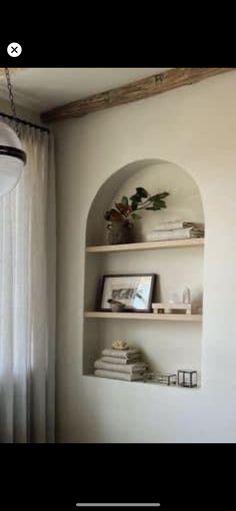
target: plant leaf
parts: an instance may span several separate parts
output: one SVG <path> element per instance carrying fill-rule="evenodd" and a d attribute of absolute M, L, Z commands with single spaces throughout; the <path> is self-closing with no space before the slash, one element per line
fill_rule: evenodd
<path fill-rule="evenodd" d="M 115 203 L 115 205 L 118 211 L 122 213 L 122 214 L 126 214 L 128 210 L 129 206 L 127 205 L 122 204 L 124 203 Z"/>
<path fill-rule="evenodd" d="M 140 202 L 139 200 L 135 199 L 133 201 L 132 199 L 131 206 L 131 207 L 134 212 L 137 208 Z"/>
<path fill-rule="evenodd" d="M 160 193 L 154 195 L 150 197 L 150 200 L 153 200 L 160 199 L 160 200 L 165 198 L 169 195 L 171 195 L 167 192 L 163 192 L 163 193 L 158 194 Z"/>
<path fill-rule="evenodd" d="M 168 192 L 164 192 L 159 194 L 160 199 L 166 198 L 166 197 L 170 195 L 170 193 Z"/>
<path fill-rule="evenodd" d="M 146 198 L 148 197 L 148 193 L 143 187 L 139 187 L 135 189 L 137 190 L 136 191 L 139 197 L 142 198 Z"/>
<path fill-rule="evenodd" d="M 130 197 L 130 199 L 133 203 L 133 201 L 140 202 L 141 199 L 139 195 L 137 193 L 135 194 L 134 195 Z"/>
<path fill-rule="evenodd" d="M 110 216 L 109 220 L 112 221 L 121 221 L 123 219 L 122 214 L 118 211 L 112 208 L 110 211 Z"/>

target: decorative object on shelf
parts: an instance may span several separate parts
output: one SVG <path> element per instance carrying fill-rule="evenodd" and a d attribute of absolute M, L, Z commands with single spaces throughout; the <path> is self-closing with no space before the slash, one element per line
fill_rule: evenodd
<path fill-rule="evenodd" d="M 151 306 L 156 278 L 156 274 L 130 274 L 126 275 L 103 275 L 99 303 L 99 311 L 112 311 L 112 305 L 111 301 L 117 301 L 124 306 L 123 311 L 134 312 L 138 311 L 141 312 L 151 312 Z"/>
<path fill-rule="evenodd" d="M 117 349 L 111 348 L 113 349 L 103 349 L 101 358 L 94 362 L 94 375 L 105 378 L 122 380 L 127 381 L 143 381 L 148 367 L 146 363 L 142 361 L 141 356 L 139 349 L 133 348 L 129 348 L 125 350 Z M 115 341 L 118 342 L 124 342 L 122 341 Z"/>
<path fill-rule="evenodd" d="M 21 176 L 23 168 L 26 162 L 26 154 L 22 149 L 22 148 L 19 136 L 19 130 L 17 120 L 12 88 L 10 77 L 9 69 L 5 67 L 5 73 L 7 82 L 10 104 L 15 125 L 15 130 L 3 122 L 0 122 L 0 196 L 8 193 L 16 186 Z"/>
<path fill-rule="evenodd" d="M 161 384 L 169 386 L 172 385 L 176 385 L 177 381 L 177 375 L 175 374 L 166 374 L 151 372 L 147 372 L 146 374 L 145 372 L 145 377 L 144 381 L 146 382 L 150 381 L 152 382 Z"/>
<path fill-rule="evenodd" d="M 191 314 L 191 304 L 177 303 L 152 303 L 152 309 L 154 314 L 169 314 L 174 313 L 174 315 L 177 311 L 180 313 Z"/>
<path fill-rule="evenodd" d="M 112 343 L 112 349 L 117 350 L 125 350 L 129 349 L 129 346 L 127 342 L 123 340 L 117 340 Z"/>
<path fill-rule="evenodd" d="M 168 385 L 168 386 L 172 385 L 176 385 L 177 375 L 175 374 L 158 374 L 158 372 L 155 376 L 155 379 L 158 383 Z"/>
<path fill-rule="evenodd" d="M 158 314 L 162 313 L 163 314 L 179 313 L 192 314 L 191 295 L 190 288 L 186 287 L 183 292 L 182 302 L 179 301 L 177 293 L 172 293 L 169 301 L 165 303 L 152 303 L 152 307 L 153 313 Z"/>
<path fill-rule="evenodd" d="M 133 227 L 134 227 L 133 223 L 128 220 L 120 221 L 116 221 L 112 220 L 110 224 L 107 224 L 108 234 L 107 238 L 108 244 L 112 245 L 117 244 L 121 244 L 132 243 L 134 239 L 133 234 Z"/>
<path fill-rule="evenodd" d="M 177 377 L 177 375 L 175 374 L 166 374 L 156 373 L 155 376 L 155 381 L 161 384 L 168 385 L 176 385 Z"/>
<path fill-rule="evenodd" d="M 166 208 L 165 198 L 170 195 L 168 192 L 164 192 L 151 195 L 142 187 L 137 187 L 135 193 L 130 198 L 123 196 L 120 202 L 116 202 L 115 206 L 105 212 L 104 216 L 105 220 L 109 222 L 107 225 L 108 233 L 108 243 L 112 244 L 133 243 L 133 221 L 141 218 L 139 211 L 142 210 L 149 210 L 156 211 Z"/>
<path fill-rule="evenodd" d="M 183 303 L 186 304 L 191 304 L 191 293 L 190 288 L 186 287 L 183 292 Z"/>
<path fill-rule="evenodd" d="M 120 312 L 124 311 L 125 307 L 125 305 L 121 302 L 111 299 L 107 300 L 107 301 L 110 305 L 111 303 L 111 308 L 112 312 Z"/>
<path fill-rule="evenodd" d="M 197 387 L 197 371 L 195 370 L 178 370 L 178 385 L 184 387 L 188 387 L 190 388 Z"/>
<path fill-rule="evenodd" d="M 190 222 L 174 221 L 167 221 L 160 224 L 147 235 L 147 240 L 150 241 L 178 240 L 179 239 L 204 238 L 205 229 L 203 223 Z"/>
<path fill-rule="evenodd" d="M 178 293 L 176 292 L 171 292 L 167 301 L 168 303 L 173 304 L 178 304 L 183 302 L 181 300 Z"/>

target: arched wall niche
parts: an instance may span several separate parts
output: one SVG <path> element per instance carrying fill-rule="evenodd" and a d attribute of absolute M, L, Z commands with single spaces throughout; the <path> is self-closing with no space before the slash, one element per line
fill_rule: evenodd
<path fill-rule="evenodd" d="M 149 224 L 151 229 L 160 219 L 188 218 L 191 221 L 195 221 L 204 222 L 204 214 L 202 201 L 200 191 L 198 185 L 189 172 L 174 163 L 168 161 L 156 159 L 147 159 L 132 162 L 114 172 L 101 186 L 93 200 L 90 207 L 87 221 L 86 236 L 86 245 L 101 244 L 106 242 L 106 233 L 104 215 L 105 210 L 110 207 L 115 200 L 120 198 L 122 194 L 131 194 L 135 191 L 135 186 L 144 186 L 152 193 L 165 190 L 170 192 L 170 196 L 167 200 L 167 209 L 159 212 L 142 212 L 142 222 L 136 222 L 136 224 Z"/>
<path fill-rule="evenodd" d="M 177 219 L 187 221 L 204 222 L 204 214 L 202 201 L 198 185 L 189 172 L 174 163 L 157 159 L 148 159 L 129 163 L 112 174 L 110 178 L 103 183 L 91 204 L 87 221 L 86 246 L 106 244 L 106 223 L 104 219 L 104 211 L 124 195 L 131 196 L 137 186 L 142 186 L 152 193 L 167 191 L 171 194 L 166 200 L 167 209 L 156 212 L 142 211 L 142 219 L 136 222 L 136 241 L 145 241 L 148 231 L 154 228 L 159 221 Z M 201 373 L 201 323 L 150 322 L 130 320 L 106 320 L 84 319 L 84 330 L 83 369 L 85 375 L 93 373 L 93 361 L 100 356 L 102 348 L 111 346 L 112 341 L 117 338 L 124 338 L 133 345 L 140 347 L 151 369 L 166 372 L 172 372 L 184 367 L 196 369 Z M 105 274 L 157 273 L 159 282 L 154 300 L 167 301 L 174 294 L 180 298 L 184 288 L 190 286 L 195 311 L 201 306 L 203 294 L 203 247 L 182 248 L 107 254 L 86 254 L 84 304 L 86 310 L 94 310 L 98 285 L 101 276 Z"/>

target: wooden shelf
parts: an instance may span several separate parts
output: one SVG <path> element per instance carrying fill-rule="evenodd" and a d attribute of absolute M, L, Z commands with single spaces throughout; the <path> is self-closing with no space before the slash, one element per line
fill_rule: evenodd
<path fill-rule="evenodd" d="M 133 251 L 148 250 L 170 248 L 193 247 L 200 246 L 204 246 L 204 238 L 191 238 L 193 239 L 176 240 L 156 241 L 125 244 L 109 245 L 94 246 L 90 246 L 86 247 L 86 252 L 91 253 L 101 253 L 129 251 Z"/>
<path fill-rule="evenodd" d="M 202 321 L 202 315 L 196 314 L 162 314 L 146 313 L 124 312 L 118 313 L 108 312 L 90 311 L 86 311 L 84 314 L 85 318 L 104 319 L 124 319 L 160 321 L 171 321 L 194 322 L 198 322 Z"/>

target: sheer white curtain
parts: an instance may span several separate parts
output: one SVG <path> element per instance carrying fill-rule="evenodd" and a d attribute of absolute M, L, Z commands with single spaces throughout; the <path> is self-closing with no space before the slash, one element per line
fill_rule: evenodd
<path fill-rule="evenodd" d="M 51 135 L 44 131 L 23 125 L 21 125 L 21 141 L 27 156 L 27 163 L 20 182 L 12 192 L 0 199 L 0 442 L 54 442 L 54 379 L 55 345 L 55 211 L 53 141 Z"/>

